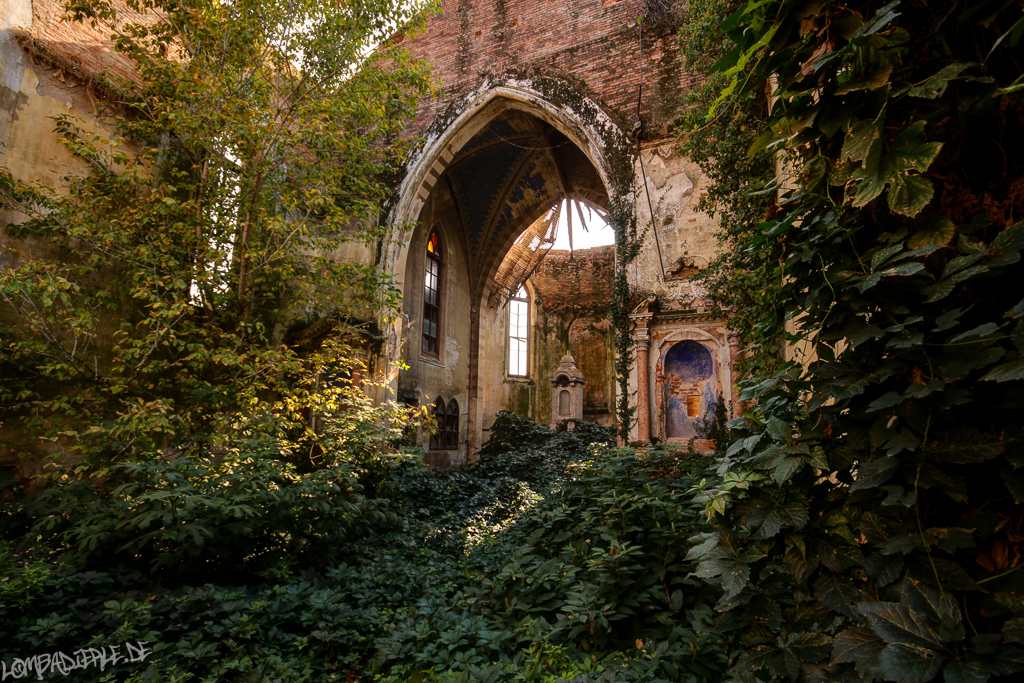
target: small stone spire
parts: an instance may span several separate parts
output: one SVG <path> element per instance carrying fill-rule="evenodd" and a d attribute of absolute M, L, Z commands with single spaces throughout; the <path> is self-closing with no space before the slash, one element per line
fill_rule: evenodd
<path fill-rule="evenodd" d="M 558 368 L 550 379 L 552 390 L 552 415 L 549 427 L 554 430 L 559 423 L 565 420 L 573 421 L 582 419 L 583 413 L 583 388 L 586 381 L 571 355 L 567 354 L 562 357 Z"/>

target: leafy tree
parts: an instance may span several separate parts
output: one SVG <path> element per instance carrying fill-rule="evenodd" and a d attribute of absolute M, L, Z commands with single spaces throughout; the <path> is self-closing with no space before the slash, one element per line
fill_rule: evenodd
<path fill-rule="evenodd" d="M 706 114 L 711 120 L 747 94 L 771 87 L 772 107 L 748 153 L 773 152 L 794 176 L 776 215 L 735 235 L 737 249 L 762 261 L 760 273 L 772 304 L 734 312 L 762 340 L 757 352 L 779 371 L 753 378 L 740 398 L 757 403 L 733 425 L 737 438 L 719 463 L 720 482 L 702 487 L 706 505 L 721 527 L 713 539 L 701 538 L 689 556 L 700 560 L 697 577 L 720 577 L 724 592 L 716 608 L 746 617 L 734 634 L 747 652 L 732 673 L 736 679 L 983 681 L 1024 670 L 1024 576 L 1021 549 L 1024 379 L 1024 324 L 1020 256 L 1024 243 L 1024 110 L 1019 42 L 1024 29 L 1020 2 L 991 1 L 806 2 L 771 0 L 741 3 L 722 25 L 731 47 L 715 68 L 726 83 Z M 806 364 L 781 364 L 775 354 L 783 339 L 808 350 Z M 726 261 L 713 280 L 726 286 L 734 262 Z M 736 483 L 760 480 L 747 490 Z"/>
<path fill-rule="evenodd" d="M 188 0 L 73 0 L 67 20 L 107 22 L 116 50 L 135 61 L 137 80 L 104 83 L 117 136 L 109 140 L 83 133 L 69 117 L 56 120 L 60 141 L 92 171 L 56 190 L 24 184 L 0 169 L 0 202 L 28 219 L 6 229 L 10 237 L 50 241 L 50 255 L 23 259 L 0 275 L 0 402 L 9 424 L 20 423 L 31 438 L 63 439 L 63 449 L 107 461 L 164 453 L 207 455 L 257 432 L 271 440 L 294 436 L 309 408 L 320 409 L 315 377 L 351 373 L 337 364 L 354 355 L 340 344 L 307 356 L 288 346 L 287 330 L 321 318 L 349 324 L 348 342 L 361 342 L 373 330 L 360 322 L 394 314 L 399 290 L 373 264 L 383 233 L 376 226 L 380 206 L 411 142 L 398 137 L 419 96 L 431 91 L 427 67 L 386 40 L 400 26 L 416 31 L 425 15 L 393 0 L 355 0 L 345 3 Z"/>

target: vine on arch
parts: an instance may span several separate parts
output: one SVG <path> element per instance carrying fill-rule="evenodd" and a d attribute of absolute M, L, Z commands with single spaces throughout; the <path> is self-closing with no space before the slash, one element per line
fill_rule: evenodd
<path fill-rule="evenodd" d="M 630 404 L 629 377 L 634 358 L 634 354 L 629 313 L 631 294 L 627 276 L 627 265 L 638 256 L 644 235 L 637 236 L 636 217 L 632 202 L 618 195 L 609 202 L 608 220 L 615 232 L 616 248 L 615 270 L 611 306 L 611 316 L 615 334 L 615 370 L 618 393 L 616 411 L 618 437 L 623 443 L 628 442 L 631 428 L 633 424 L 636 408 Z"/>

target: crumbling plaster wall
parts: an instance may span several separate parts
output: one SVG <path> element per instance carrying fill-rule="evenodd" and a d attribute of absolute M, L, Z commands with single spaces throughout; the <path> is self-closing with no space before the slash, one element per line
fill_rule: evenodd
<path fill-rule="evenodd" d="M 654 294 L 661 299 L 674 300 L 691 292 L 688 276 L 703 268 L 719 253 L 721 246 L 716 236 L 717 220 L 697 209 L 697 203 L 707 187 L 707 178 L 695 163 L 679 155 L 675 144 L 667 143 L 641 147 L 642 164 L 638 158 L 635 168 L 637 184 L 634 202 L 639 233 L 645 237 L 639 255 L 628 265 L 629 286 L 639 295 Z"/>
<path fill-rule="evenodd" d="M 53 117 L 65 114 L 87 134 L 92 133 L 113 140 L 113 126 L 103 115 L 90 85 L 77 73 L 23 47 L 25 37 L 31 33 L 51 6 L 30 0 L 0 0 L 0 165 L 21 181 L 59 189 L 65 176 L 85 174 L 89 170 L 86 164 L 72 155 L 57 139 Z M 22 480 L 41 474 L 44 457 L 59 450 L 60 444 L 27 439 L 18 427 L 16 416 L 0 415 L 0 466 L 14 467 Z M 35 237 L 13 238 L 5 228 L 26 221 L 25 215 L 0 208 L 0 270 L 10 270 L 29 260 L 55 254 L 55 248 L 47 240 Z M 114 321 L 108 319 L 96 330 L 94 350 L 102 359 L 106 343 L 114 328 Z M 16 324 L 16 320 L 0 305 L 0 326 Z"/>
<path fill-rule="evenodd" d="M 88 166 L 60 145 L 55 130 L 54 116 L 67 115 L 86 133 L 94 133 L 109 139 L 113 137 L 112 125 L 103 117 L 94 92 L 84 79 L 69 69 L 58 66 L 22 46 L 15 37 L 23 34 L 33 25 L 32 0 L 0 0 L 0 125 L 0 166 L 4 166 L 19 180 L 58 188 L 63 177 L 88 172 Z M 25 217 L 0 210 L 0 225 L 22 222 Z M 4 245 L 30 253 L 40 246 L 29 243 L 12 244 L 6 235 Z"/>
<path fill-rule="evenodd" d="M 627 266 L 627 277 L 634 300 L 643 302 L 633 314 L 637 361 L 646 363 L 645 373 L 634 364 L 630 377 L 629 388 L 633 405 L 646 400 L 647 410 L 638 410 L 638 422 L 646 416 L 646 430 L 639 423 L 632 428 L 632 439 L 657 438 L 663 440 L 674 438 L 667 426 L 673 384 L 679 383 L 665 368 L 665 357 L 673 345 L 683 340 L 696 340 L 711 352 L 715 370 L 710 392 L 692 390 L 699 400 L 699 415 L 704 416 L 714 399 L 723 396 L 734 412 L 739 404 L 732 371 L 739 349 L 710 293 L 690 279 L 714 259 L 723 247 L 716 236 L 717 221 L 696 207 L 706 189 L 707 179 L 696 164 L 680 155 L 673 143 L 642 144 L 635 168 L 637 183 L 634 205 L 639 234 L 644 237 L 637 257 Z"/>

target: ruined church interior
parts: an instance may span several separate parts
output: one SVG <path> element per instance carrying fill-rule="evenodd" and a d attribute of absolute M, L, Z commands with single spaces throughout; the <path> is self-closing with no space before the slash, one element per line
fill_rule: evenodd
<path fill-rule="evenodd" d="M 421 103 L 405 134 L 422 140 L 407 164 L 392 206 L 382 220 L 394 230 L 388 247 L 354 256 L 393 275 L 403 288 L 403 316 L 384 328 L 379 371 L 391 379 L 386 398 L 433 411 L 438 430 L 415 435 L 430 465 L 450 466 L 473 461 L 498 411 L 506 410 L 551 427 L 568 418 L 615 426 L 623 388 L 616 371 L 616 335 L 609 308 L 618 295 L 627 308 L 632 357 L 624 392 L 633 411 L 628 440 L 682 442 L 695 438 L 695 424 L 719 399 L 735 407 L 731 365 L 738 349 L 711 294 L 691 280 L 718 252 L 715 221 L 696 207 L 707 181 L 696 164 L 680 155 L 669 127 L 694 79 L 682 66 L 671 30 L 637 32 L 628 2 L 594 2 L 566 21 L 562 3 L 539 2 L 504 10 L 488 3 L 445 1 L 422 35 L 393 41 L 429 64 L 444 94 Z M 57 0 L 18 0 L 4 44 L 3 78 L 15 104 L 0 113 L 3 161 L 24 178 L 54 185 L 75 163 L 46 130 L 50 115 L 67 112 L 97 134 L 106 131 L 84 73 L 130 73 L 130 64 L 105 46 L 101 30 L 82 25 L 77 43 L 62 38 Z M 624 233 L 634 249 L 618 244 L 586 245 L 588 222 L 607 223 L 610 205 L 617 201 L 630 217 Z M 571 224 L 576 245 L 554 248 L 556 224 Z"/>
<path fill-rule="evenodd" d="M 597 165 L 548 112 L 544 118 L 514 100 L 494 99 L 464 125 L 475 132 L 456 148 L 424 198 L 406 253 L 402 336 L 398 344 L 406 368 L 397 377 L 397 397 L 408 405 L 431 405 L 438 425 L 437 432 L 418 435 L 432 465 L 449 466 L 466 462 L 484 441 L 494 414 L 505 409 L 556 429 L 566 419 L 615 425 L 616 378 L 611 313 L 616 253 L 615 244 L 572 249 L 571 235 L 586 239 L 589 226 L 604 224 L 610 195 Z M 679 324 L 685 315 L 668 316 L 645 298 L 635 307 L 637 363 L 633 373 L 634 386 L 648 386 L 646 406 L 638 398 L 637 440 L 688 441 L 696 436 L 695 423 L 713 406 L 728 385 L 727 347 L 707 331 Z M 559 223 L 570 243 L 570 249 L 553 249 Z M 689 298 L 674 294 L 681 313 L 698 301 L 691 289 Z M 645 347 L 653 331 L 657 344 L 653 354 Z M 688 281 L 677 276 L 678 286 Z"/>

